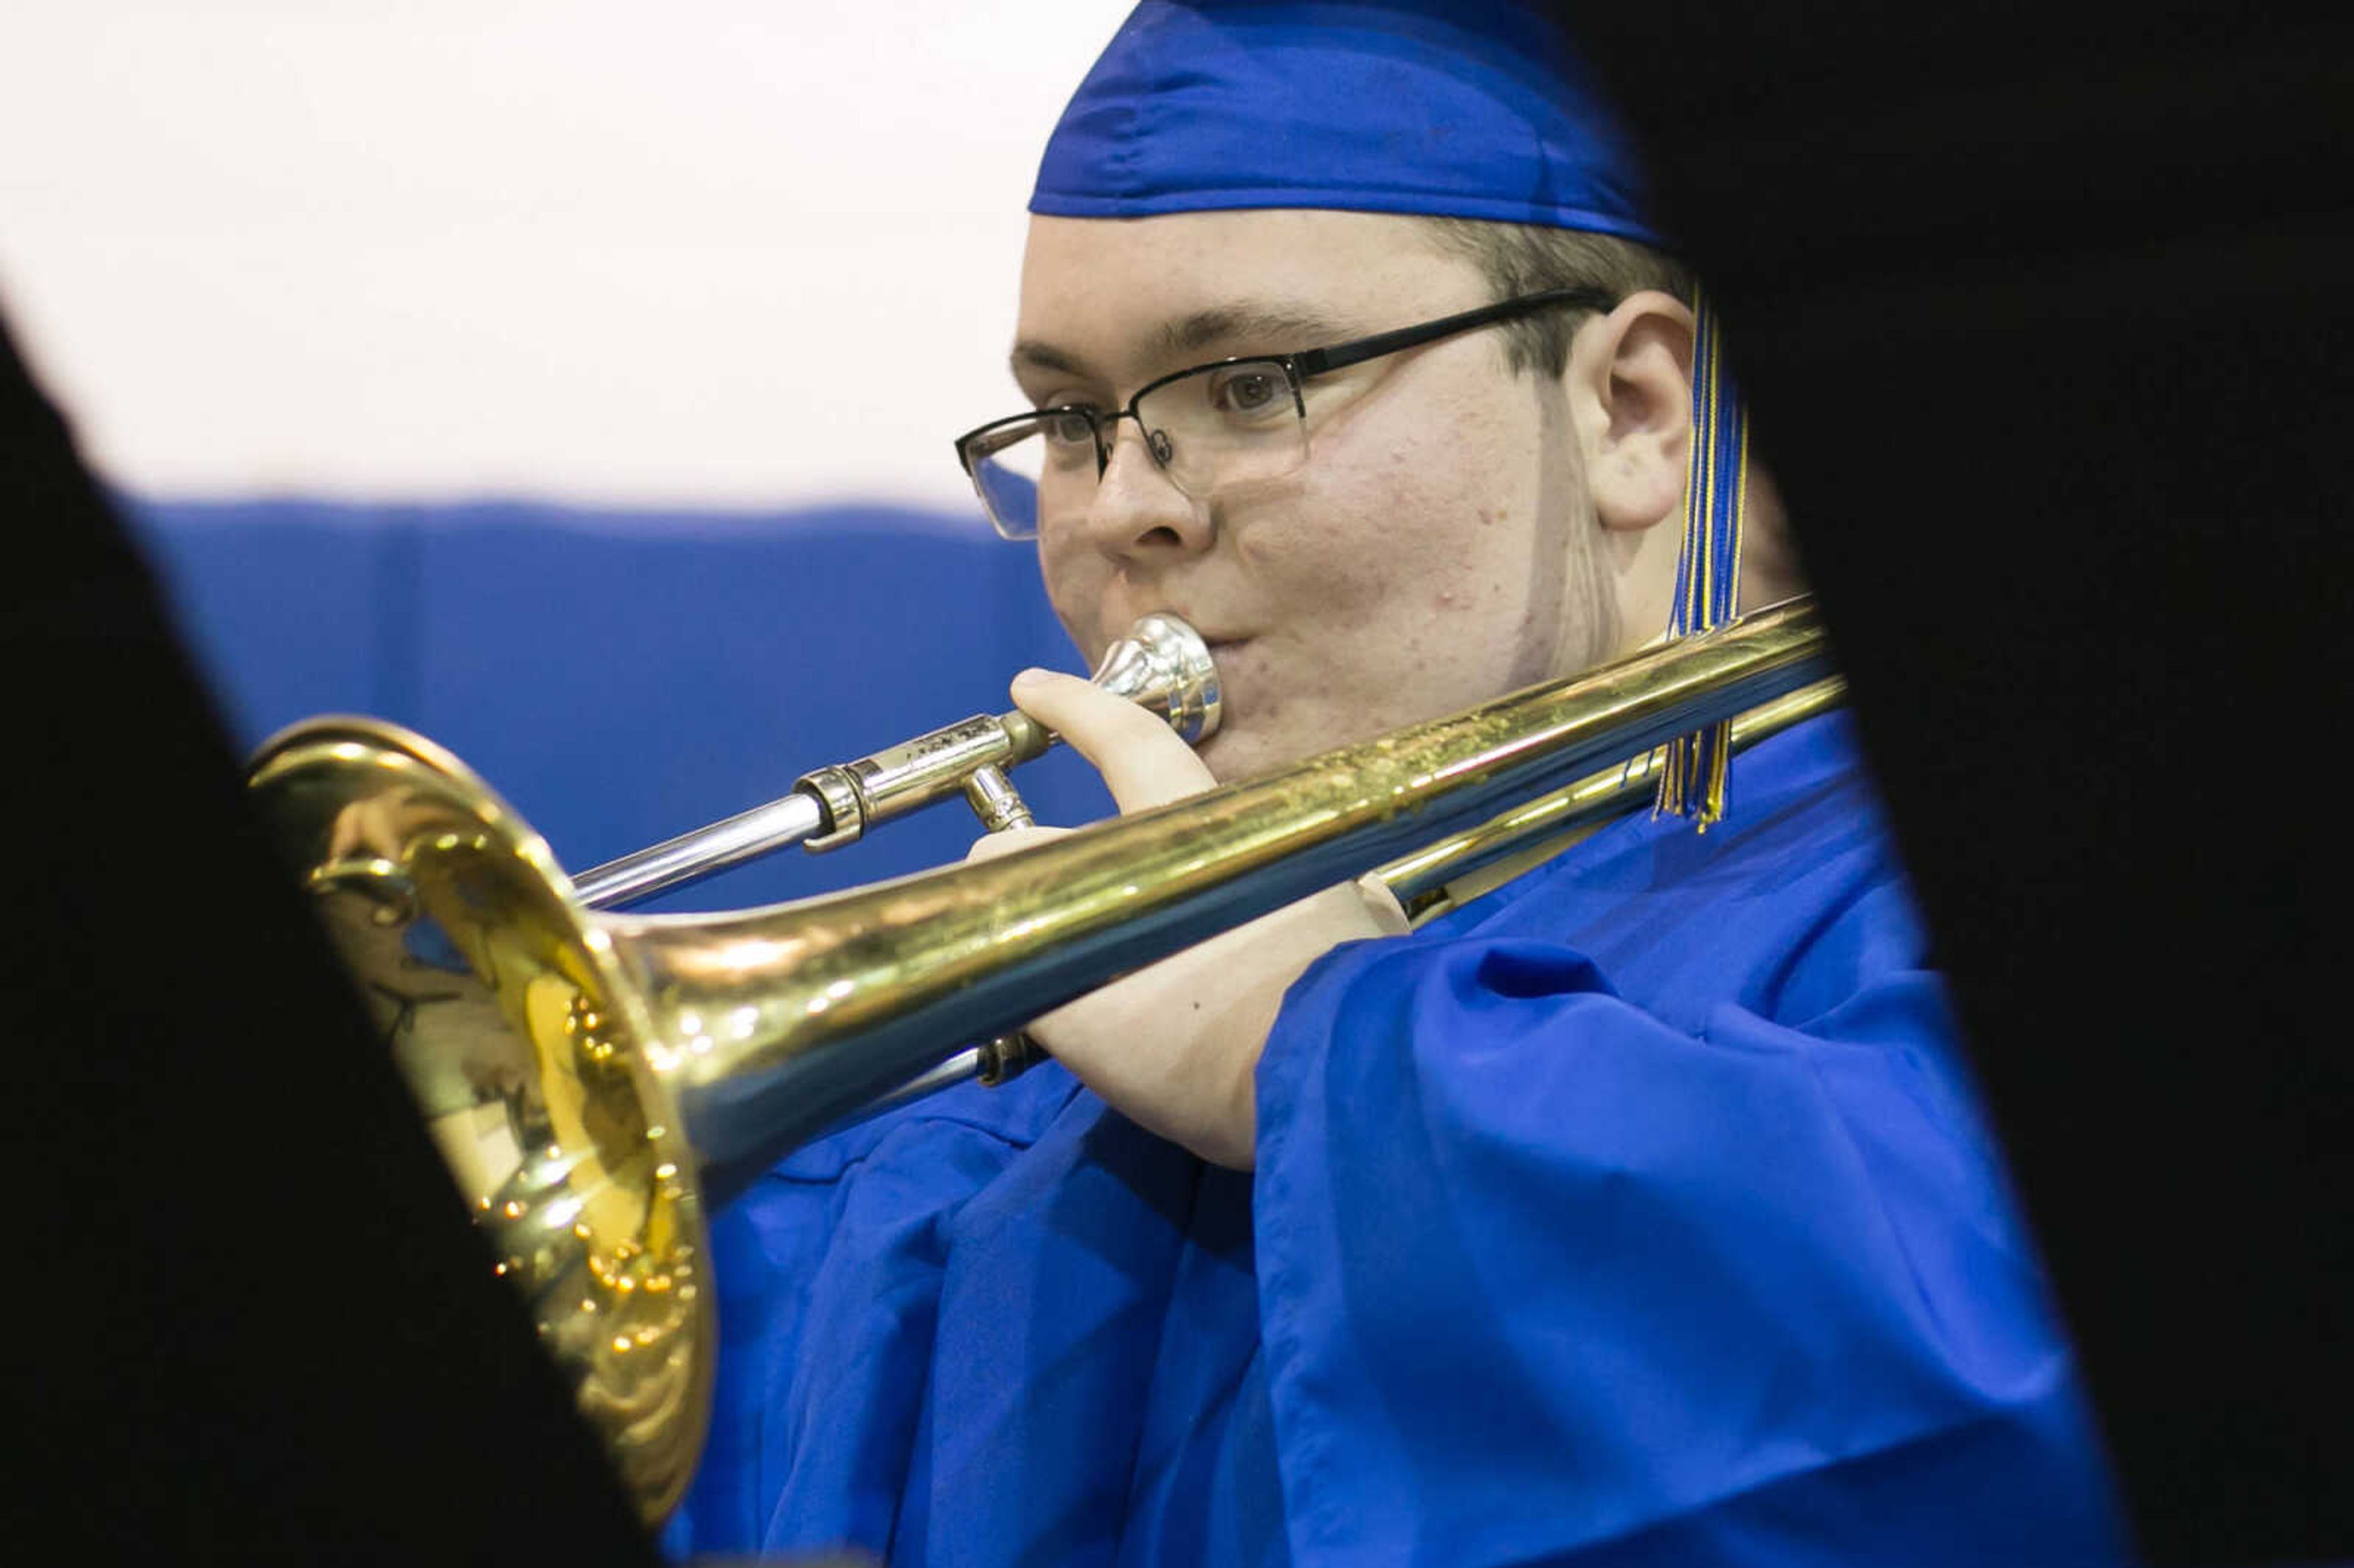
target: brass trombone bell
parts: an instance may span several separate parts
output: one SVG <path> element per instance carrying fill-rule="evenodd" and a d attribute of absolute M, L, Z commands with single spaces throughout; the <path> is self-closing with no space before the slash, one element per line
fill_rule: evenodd
<path fill-rule="evenodd" d="M 960 1045 L 1007 1030 L 1189 944 L 1454 835 L 1451 848 L 1411 861 L 1406 879 L 1504 853 L 1515 830 L 1546 835 L 1628 797 L 1649 751 L 1675 736 L 1773 702 L 1768 730 L 1836 700 L 1826 641 L 1810 606 L 1796 600 L 1711 632 L 1147 812 L 1095 825 L 1012 855 L 763 909 L 695 916 L 599 913 L 588 906 L 537 834 L 457 758 L 418 735 L 368 719 L 323 718 L 292 727 L 263 747 L 249 777 L 262 819 L 307 885 L 506 1276 L 517 1285 L 645 1519 L 661 1520 L 685 1491 L 706 1422 L 716 1342 L 705 1212 L 808 1137 L 938 1071 Z"/>

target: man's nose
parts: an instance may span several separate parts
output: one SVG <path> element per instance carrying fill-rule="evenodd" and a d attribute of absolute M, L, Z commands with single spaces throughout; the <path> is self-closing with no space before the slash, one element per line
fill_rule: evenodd
<path fill-rule="evenodd" d="M 1097 546 L 1111 554 L 1188 553 L 1207 548 L 1213 531 L 1207 509 L 1182 493 L 1150 449 L 1150 435 L 1132 420 L 1124 419 L 1114 427 L 1112 446 L 1085 521 Z"/>

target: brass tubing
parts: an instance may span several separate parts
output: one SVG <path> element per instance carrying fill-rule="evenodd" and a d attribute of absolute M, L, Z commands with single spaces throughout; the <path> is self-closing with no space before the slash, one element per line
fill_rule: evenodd
<path fill-rule="evenodd" d="M 1664 753 L 1657 747 L 1500 814 L 1474 827 L 1447 836 L 1374 871 L 1400 902 L 1409 907 L 1447 884 L 1498 862 L 1542 840 L 1634 809 L 1656 791 Z M 1734 755 L 1845 702 L 1844 678 L 1832 675 L 1739 715 L 1733 722 L 1731 745 Z"/>
<path fill-rule="evenodd" d="M 1811 606 L 1794 601 L 1694 638 L 1154 810 L 1102 823 L 1015 855 L 771 908 L 717 916 L 601 916 L 616 961 L 663 1018 L 733 1019 L 729 1038 L 649 1042 L 648 1060 L 680 1097 L 709 1181 L 723 1193 L 825 1126 L 944 1060 L 960 1044 L 1013 1028 L 1127 971 L 1338 882 L 1353 879 L 1429 839 L 1493 816 L 1499 803 L 1556 788 L 1622 758 L 1778 697 L 1829 673 L 1829 650 Z"/>
<path fill-rule="evenodd" d="M 1437 842 L 1375 869 L 1373 873 L 1419 922 L 1426 901 L 1451 883 L 1547 840 L 1639 808 L 1656 790 L 1663 752 L 1657 747 Z M 1734 755 L 1845 702 L 1844 678 L 1833 675 L 1742 714 L 1734 721 L 1730 745 Z M 851 1112 L 828 1131 L 886 1112 L 985 1074 L 983 1048 L 969 1047 Z"/>
<path fill-rule="evenodd" d="M 1059 738 L 1018 710 L 992 716 L 976 715 L 855 760 L 820 768 L 796 780 L 791 794 L 581 873 L 572 880 L 578 901 L 593 909 L 623 907 L 797 844 L 819 853 L 854 843 L 874 825 L 961 794 L 991 832 L 1025 821 L 1027 813 L 1003 770 L 1043 755 Z M 1191 745 L 1216 733 L 1222 700 L 1215 666 L 1198 633 L 1175 616 L 1155 612 L 1141 618 L 1107 651 L 1089 680 L 1158 714 Z"/>

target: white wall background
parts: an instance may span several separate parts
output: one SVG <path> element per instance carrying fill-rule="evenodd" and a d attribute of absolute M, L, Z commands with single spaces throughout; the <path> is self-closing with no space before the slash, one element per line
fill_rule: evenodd
<path fill-rule="evenodd" d="M 0 7 L 0 301 L 43 380 L 77 421 L 86 452 L 111 481 L 149 493 L 438 497 L 487 493 L 616 503 L 751 505 L 847 497 L 949 502 L 966 495 L 948 440 L 1017 401 L 1005 368 L 1025 201 L 1045 134 L 1128 0 L 882 0 L 865 8 L 778 0 L 9 0 Z"/>

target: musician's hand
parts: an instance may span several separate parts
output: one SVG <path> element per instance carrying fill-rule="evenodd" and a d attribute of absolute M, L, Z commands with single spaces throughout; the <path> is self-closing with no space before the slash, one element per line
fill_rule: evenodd
<path fill-rule="evenodd" d="M 1163 960 L 1033 1022 L 1031 1033 L 1089 1087 L 1140 1125 L 1220 1165 L 1246 1171 L 1255 1164 L 1255 1069 L 1285 992 L 1314 959 L 1342 941 L 1395 933 L 1405 924 L 1393 899 L 1343 884 Z M 1145 810 L 1209 789 L 1215 782 L 1201 760 L 1156 715 L 1074 676 L 1027 671 L 1013 686 L 1014 702 L 1096 765 L 1123 813 Z M 1064 829 L 1033 828 L 987 835 L 968 856 L 980 861 L 1057 836 Z"/>

